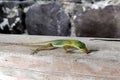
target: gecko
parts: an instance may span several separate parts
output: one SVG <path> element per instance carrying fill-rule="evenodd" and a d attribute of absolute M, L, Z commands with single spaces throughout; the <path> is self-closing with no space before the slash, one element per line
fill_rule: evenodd
<path fill-rule="evenodd" d="M 82 42 L 78 40 L 71 40 L 65 39 L 67 40 L 63 39 L 57 39 L 59 40 L 54 40 L 42 42 L 30 43 L 2 43 L 5 44 L 18 45 L 34 46 L 40 46 L 32 52 L 33 55 L 37 53 L 42 50 L 50 50 L 58 48 L 62 48 L 66 51 L 64 52 L 68 52 L 68 49 L 72 47 L 73 47 L 79 50 L 80 52 L 88 54 L 89 52 L 84 42 Z"/>

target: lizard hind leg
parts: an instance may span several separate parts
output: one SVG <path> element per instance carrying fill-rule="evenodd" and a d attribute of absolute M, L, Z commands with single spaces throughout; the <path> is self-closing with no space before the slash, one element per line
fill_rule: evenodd
<path fill-rule="evenodd" d="M 41 46 L 33 51 L 32 53 L 33 55 L 38 53 L 39 51 L 46 50 L 51 50 L 56 48 L 50 44 L 42 46 Z"/>

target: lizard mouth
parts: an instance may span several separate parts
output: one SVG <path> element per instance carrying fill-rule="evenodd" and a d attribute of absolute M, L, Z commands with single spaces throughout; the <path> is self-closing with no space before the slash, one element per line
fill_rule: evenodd
<path fill-rule="evenodd" d="M 81 52 L 88 54 L 90 52 L 86 49 L 80 49 Z"/>

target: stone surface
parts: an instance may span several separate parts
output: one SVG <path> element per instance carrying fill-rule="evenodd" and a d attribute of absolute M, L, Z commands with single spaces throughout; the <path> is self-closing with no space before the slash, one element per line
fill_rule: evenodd
<path fill-rule="evenodd" d="M 82 38 L 70 37 L 66 37 L 38 36 L 29 36 L 25 35 L 21 36 L 17 35 L 0 35 L 1 36 L 0 41 L 0 79 L 3 80 L 119 80 L 120 78 L 120 54 L 120 44 L 119 42 L 101 41 L 91 41 L 92 38 Z M 21 43 L 38 42 L 46 41 L 50 40 L 54 40 L 55 39 L 76 39 L 85 42 L 89 50 L 91 50 L 95 49 L 99 51 L 94 51 L 89 54 L 83 54 L 76 50 L 75 49 L 74 54 L 66 54 L 62 48 L 48 51 L 42 51 L 35 55 L 30 55 L 32 50 L 36 48 L 34 47 L 23 46 L 17 45 L 9 45 L 1 44 L 1 42 Z"/>
<path fill-rule="evenodd" d="M 35 4 L 29 8 L 28 12 L 26 14 L 26 27 L 29 34 L 34 35 L 48 35 L 65 36 L 70 35 L 70 23 L 69 16 L 66 14 L 62 8 L 62 7 L 59 3 L 53 2 L 51 2 L 47 4 Z"/>
<path fill-rule="evenodd" d="M 76 34 L 77 36 L 88 37 L 110 37 L 114 38 L 115 37 L 119 37 L 120 35 L 120 30 L 119 25 L 120 27 L 119 23 L 120 23 L 119 21 L 120 17 L 119 13 L 120 15 L 120 9 L 119 9 L 120 7 L 118 6 L 109 6 L 103 9 L 97 9 L 99 10 L 94 9 L 88 10 L 84 12 L 79 12 L 82 14 L 78 14 L 75 20 L 74 19 L 76 30 Z M 115 17 L 116 16 L 118 17 Z"/>
<path fill-rule="evenodd" d="M 90 10 L 90 8 L 94 9 L 103 8 L 106 6 L 111 5 L 119 5 L 120 3 L 120 1 L 118 0 L 83 0 L 15 0 L 17 1 L 11 0 L 1 0 L 0 3 L 0 32 L 3 33 L 15 33 L 19 34 L 24 33 L 25 25 L 25 20 L 26 12 L 28 11 L 32 4 L 36 4 L 39 3 L 39 6 L 38 5 L 34 6 L 35 8 L 35 9 L 33 8 L 34 9 L 32 13 L 26 13 L 35 17 L 36 18 L 35 21 L 39 21 L 38 16 L 35 16 L 37 15 L 42 16 L 43 16 L 42 19 L 44 18 L 43 22 L 39 23 L 39 25 L 42 24 L 42 27 L 44 23 L 45 24 L 44 26 L 45 28 L 43 29 L 43 26 L 41 32 L 37 29 L 37 30 L 28 29 L 29 33 L 33 34 L 37 33 L 38 35 L 39 33 L 42 35 L 60 35 L 69 36 L 71 32 L 71 36 L 75 36 L 75 32 L 74 30 L 75 26 L 73 20 L 74 19 L 75 19 L 77 14 L 81 15 L 82 12 L 86 11 L 86 10 Z M 41 11 L 41 12 L 37 11 L 37 9 L 36 8 L 41 6 L 50 6 L 49 2 L 50 3 L 52 4 L 53 1 L 54 6 L 49 7 L 49 10 L 47 10 L 48 8 L 46 7 L 41 10 L 46 11 L 46 13 L 45 13 Z M 30 18 L 28 18 L 27 24 L 29 24 L 28 27 L 32 25 L 36 29 L 35 26 L 38 26 L 38 22 L 30 21 L 29 20 L 30 19 L 35 19 L 32 17 Z M 117 10 L 117 12 L 113 14 L 117 14 L 114 17 L 116 16 L 117 18 L 119 16 L 119 12 Z M 119 26 L 119 20 L 120 19 L 116 18 L 117 23 L 115 24 Z M 53 7 L 53 13 L 55 14 L 52 14 L 52 10 L 50 13 L 50 11 Z M 120 34 L 118 31 L 117 33 L 117 37 L 119 37 L 118 35 Z M 50 29 L 48 29 L 48 26 L 53 27 Z M 14 16 L 18 13 L 20 14 L 18 16 Z M 54 2 L 57 2 L 57 4 L 54 4 Z M 11 14 L 12 18 L 7 18 L 10 17 Z M 34 12 L 35 10 L 36 14 L 34 14 Z M 43 14 L 41 15 L 38 14 L 41 13 Z M 37 24 L 35 25 L 31 23 L 33 23 Z M 69 22 L 71 24 L 69 27 Z M 97 11 L 92 11 L 95 12 L 97 13 Z M 52 16 L 53 17 L 55 18 L 53 20 Z M 71 25 L 73 27 L 71 28 L 70 27 Z M 116 11 L 114 8 L 114 12 Z M 58 17 L 54 17 L 55 15 Z M 46 25 L 46 23 L 47 23 L 49 24 Z M 69 14 L 70 16 L 70 17 L 68 16 Z M 5 12 L 2 11 L 4 10 Z M 58 16 L 57 14 L 58 11 Z M 50 16 L 45 16 L 48 15 Z M 54 7 L 55 5 L 55 9 Z M 39 18 L 41 18 L 40 16 Z M 29 21 L 30 23 L 28 23 Z M 15 27 L 14 25 L 15 23 Z M 69 30 L 71 29 L 71 31 Z M 87 11 L 88 12 L 90 11 Z M 61 18 L 63 19 L 60 19 Z"/>
<path fill-rule="evenodd" d="M 23 12 L 18 3 L 14 2 L 11 2 L 7 1 L 9 2 L 4 2 L 0 3 L 1 6 L 0 9 L 1 7 L 0 12 L 1 16 L 0 19 L 0 33 L 15 34 L 19 34 L 24 33 L 25 28 L 23 24 L 22 16 Z"/>

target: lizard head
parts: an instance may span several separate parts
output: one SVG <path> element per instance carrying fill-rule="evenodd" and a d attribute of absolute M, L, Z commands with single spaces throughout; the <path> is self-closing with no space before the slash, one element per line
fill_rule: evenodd
<path fill-rule="evenodd" d="M 80 41 L 76 41 L 74 45 L 75 45 L 75 47 L 81 51 L 81 52 L 86 53 L 88 54 L 89 52 L 85 44 L 86 43 L 84 43 Z"/>

